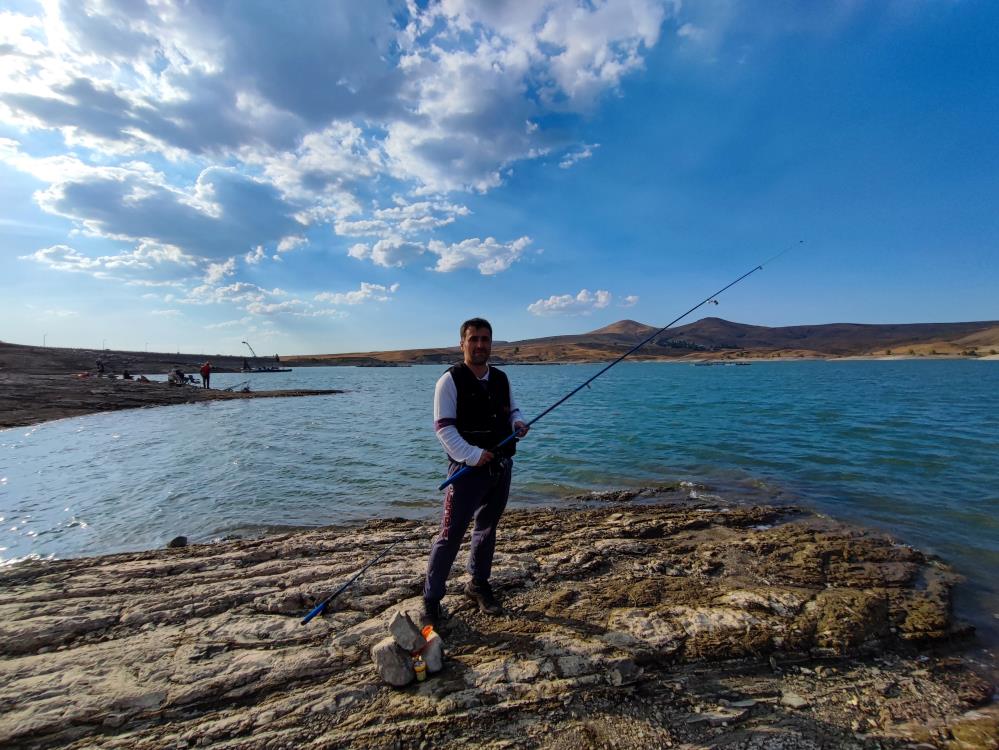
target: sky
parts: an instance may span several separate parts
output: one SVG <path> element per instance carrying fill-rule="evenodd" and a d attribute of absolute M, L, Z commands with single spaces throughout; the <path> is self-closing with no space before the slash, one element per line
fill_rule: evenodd
<path fill-rule="evenodd" d="M 389 1 L 117 0 L 0 0 L 0 340 L 29 345 L 242 354 L 247 340 L 258 353 L 292 355 L 456 345 L 461 320 L 484 315 L 500 341 L 581 332 L 627 318 L 661 326 L 748 270 L 791 249 L 684 322 L 710 315 L 757 325 L 941 322 L 999 319 L 999 3 L 971 0 L 833 0 L 817 3 L 732 0 Z"/>

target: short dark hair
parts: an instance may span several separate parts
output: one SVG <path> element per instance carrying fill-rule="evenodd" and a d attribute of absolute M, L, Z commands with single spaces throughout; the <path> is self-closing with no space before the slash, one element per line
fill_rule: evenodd
<path fill-rule="evenodd" d="M 465 321 L 461 324 L 460 331 L 460 340 L 464 340 L 467 329 L 472 328 L 485 328 L 489 330 L 491 337 L 492 335 L 492 328 L 490 323 L 483 318 L 476 317 Z"/>

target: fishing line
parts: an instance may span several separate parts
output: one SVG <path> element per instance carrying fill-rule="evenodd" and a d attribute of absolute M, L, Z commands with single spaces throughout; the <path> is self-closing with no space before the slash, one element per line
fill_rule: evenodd
<path fill-rule="evenodd" d="M 792 244 L 763 263 L 756 266 L 685 312 L 666 325 L 656 331 L 603 368 L 525 424 L 529 427 L 545 416 L 613 367 L 660 335 L 666 330 L 704 305 L 709 303 L 726 291 L 765 266 L 770 264 L 795 247 L 804 243 L 802 239 L 796 244 Z M 438 490 L 443 490 L 462 476 L 476 467 L 466 465 L 447 478 L 444 482 L 439 485 Z M 518 436 L 516 430 L 507 437 L 489 451 L 494 452 Z"/>

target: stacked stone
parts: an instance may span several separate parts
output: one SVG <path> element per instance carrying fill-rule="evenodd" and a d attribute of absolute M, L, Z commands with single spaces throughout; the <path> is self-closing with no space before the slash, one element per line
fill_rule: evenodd
<path fill-rule="evenodd" d="M 442 638 L 431 628 L 421 630 L 407 613 L 398 610 L 389 624 L 390 635 L 374 645 L 371 649 L 371 657 L 380 676 L 388 683 L 396 687 L 402 687 L 409 684 L 415 679 L 414 660 L 419 656 L 426 664 L 428 673 L 433 674 L 443 669 L 444 648 Z"/>

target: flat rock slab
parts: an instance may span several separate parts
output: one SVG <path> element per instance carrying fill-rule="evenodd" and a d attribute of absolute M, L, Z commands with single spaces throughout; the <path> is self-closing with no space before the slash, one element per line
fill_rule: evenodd
<path fill-rule="evenodd" d="M 385 686 L 370 660 L 369 649 L 385 637 L 395 612 L 419 608 L 425 562 L 435 525 L 403 520 L 142 553 L 19 565 L 0 572 L 0 742 L 3 748 L 324 747 L 671 747 L 891 747 L 995 737 L 995 711 L 987 704 L 993 688 L 961 654 L 970 632 L 950 617 L 953 575 L 944 564 L 889 539 L 782 507 L 740 507 L 701 499 L 663 505 L 617 504 L 596 509 L 509 511 L 503 520 L 492 581 L 506 607 L 505 617 L 485 617 L 460 593 L 461 575 L 455 572 L 444 605 L 453 615 L 440 627 L 448 652 L 442 672 L 400 690 Z M 302 627 L 298 620 L 328 591 L 397 539 L 400 544 L 334 602 L 328 614 Z"/>

